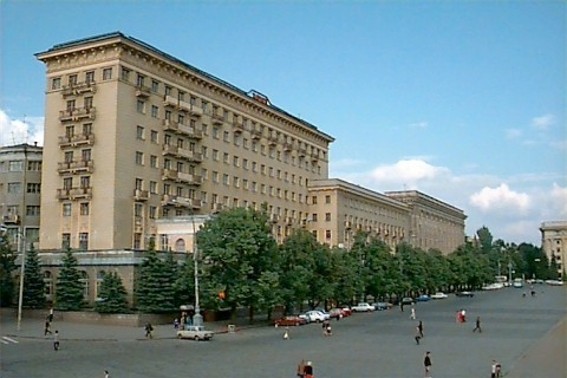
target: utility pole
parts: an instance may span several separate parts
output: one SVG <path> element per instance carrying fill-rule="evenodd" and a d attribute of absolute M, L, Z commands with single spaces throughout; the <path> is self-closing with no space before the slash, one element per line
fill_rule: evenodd
<path fill-rule="evenodd" d="M 27 207 L 26 202 L 28 161 L 27 150 L 27 143 L 23 144 L 24 152 L 23 170 L 22 195 L 22 209 L 19 221 L 20 221 L 20 225 L 18 233 L 18 240 L 17 247 L 20 252 L 21 264 L 19 289 L 18 304 L 17 332 L 21 330 L 21 325 L 23 302 L 25 268 L 26 252 L 26 246 L 25 223 Z"/>
<path fill-rule="evenodd" d="M 193 324 L 196 326 L 201 326 L 203 323 L 203 317 L 200 313 L 199 288 L 198 258 L 198 248 L 196 240 L 196 233 L 197 233 L 195 221 L 195 213 L 191 217 L 193 232 L 193 249 L 194 271 L 195 298 L 195 313 L 193 317 Z"/>

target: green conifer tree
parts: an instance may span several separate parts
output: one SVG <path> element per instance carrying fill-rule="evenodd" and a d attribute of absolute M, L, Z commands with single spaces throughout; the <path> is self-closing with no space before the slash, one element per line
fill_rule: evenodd
<path fill-rule="evenodd" d="M 5 307 L 10 306 L 13 302 L 15 294 L 15 282 L 13 278 L 12 273 L 16 268 L 15 262 L 16 256 L 9 243 L 8 239 L 3 234 L 0 238 L 0 307 Z"/>
<path fill-rule="evenodd" d="M 95 310 L 100 313 L 124 313 L 128 311 L 127 297 L 127 293 L 122 281 L 117 272 L 112 272 L 104 275 L 103 282 L 102 280 L 100 295 L 101 301 L 97 302 L 95 306 Z"/>
<path fill-rule="evenodd" d="M 138 309 L 143 312 L 152 313 L 168 312 L 175 309 L 174 302 L 174 295 L 175 271 L 172 264 L 173 260 L 168 257 L 166 261 L 161 261 L 152 245 L 148 251 L 145 260 L 141 265 L 138 273 L 136 296 Z"/>
<path fill-rule="evenodd" d="M 63 258 L 63 265 L 56 283 L 55 304 L 55 309 L 65 311 L 77 311 L 83 306 L 83 285 L 80 281 L 81 276 L 77 268 L 78 264 L 76 257 L 73 254 L 71 249 L 68 249 Z"/>
<path fill-rule="evenodd" d="M 46 303 L 45 290 L 45 284 L 41 270 L 39 256 L 32 243 L 27 254 L 25 269 L 24 280 L 23 303 L 24 307 L 36 309 L 44 308 Z"/>

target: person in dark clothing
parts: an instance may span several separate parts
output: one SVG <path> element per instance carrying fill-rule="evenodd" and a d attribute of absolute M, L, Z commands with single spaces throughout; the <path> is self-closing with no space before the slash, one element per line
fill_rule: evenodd
<path fill-rule="evenodd" d="M 424 330 L 423 323 L 420 319 L 418 326 L 417 327 L 419 332 L 419 336 L 422 338 L 424 337 L 423 328 Z"/>
<path fill-rule="evenodd" d="M 424 368 L 425 372 L 424 377 L 426 378 L 430 378 L 431 376 L 430 372 L 431 370 L 432 363 L 431 360 L 430 353 L 431 352 L 427 351 L 424 358 Z"/>
<path fill-rule="evenodd" d="M 482 333 L 480 317 L 478 316 L 477 316 L 475 324 L 475 328 L 473 329 L 473 333 L 477 331 L 478 329 L 479 333 Z"/>
<path fill-rule="evenodd" d="M 51 322 L 49 321 L 49 317 L 48 317 L 45 322 L 44 332 L 44 336 L 47 336 L 47 334 L 52 334 L 51 327 Z"/>
<path fill-rule="evenodd" d="M 152 325 L 148 322 L 145 326 L 145 337 L 151 339 L 153 337 L 152 334 L 153 329 Z"/>
<path fill-rule="evenodd" d="M 58 330 L 55 330 L 55 332 L 53 336 L 53 346 L 55 351 L 58 351 L 60 346 L 59 337 L 59 335 Z"/>
<path fill-rule="evenodd" d="M 421 339 L 419 327 L 417 325 L 416 329 L 416 333 L 414 338 L 416 342 L 417 345 L 421 344 L 420 343 L 420 339 Z"/>

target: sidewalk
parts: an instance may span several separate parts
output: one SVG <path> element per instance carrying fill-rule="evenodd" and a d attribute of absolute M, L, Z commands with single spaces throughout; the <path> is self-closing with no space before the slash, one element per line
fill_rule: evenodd
<path fill-rule="evenodd" d="M 51 331 L 59 330 L 61 340 L 113 341 L 144 340 L 144 327 L 115 326 L 79 323 L 55 320 L 52 324 Z M 39 319 L 22 319 L 21 328 L 19 332 L 17 329 L 17 322 L 15 318 L 2 318 L 0 325 L 0 336 L 6 336 L 20 338 L 24 338 L 43 339 L 50 338 L 50 336 L 44 336 L 44 321 Z M 176 331 L 172 325 L 155 325 L 153 333 L 154 339 L 168 339 L 176 337 Z M 217 334 L 224 333 L 228 333 L 228 325 L 231 321 L 220 321 L 216 322 L 208 322 L 204 323 L 205 327 L 211 330 Z M 248 324 L 246 319 L 238 319 L 235 325 L 235 331 L 238 332 L 243 329 L 266 326 L 267 322 L 260 320 L 251 325 Z"/>
<path fill-rule="evenodd" d="M 567 317 L 566 317 L 548 332 L 546 336 L 534 345 L 512 366 L 510 372 L 504 376 L 510 378 L 530 378 L 534 377 L 557 378 L 563 378 L 567 377 Z"/>

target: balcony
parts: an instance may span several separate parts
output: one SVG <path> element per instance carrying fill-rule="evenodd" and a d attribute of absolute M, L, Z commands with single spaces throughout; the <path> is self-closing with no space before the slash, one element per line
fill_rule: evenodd
<path fill-rule="evenodd" d="M 345 228 L 348 230 L 352 229 L 352 222 L 350 221 L 345 221 Z"/>
<path fill-rule="evenodd" d="M 252 138 L 253 140 L 257 140 L 261 139 L 262 135 L 262 131 L 258 129 L 252 129 L 251 132 Z"/>
<path fill-rule="evenodd" d="M 287 142 L 283 144 L 283 147 L 284 151 L 289 152 L 291 152 L 293 149 L 293 145 L 291 143 L 287 143 Z"/>
<path fill-rule="evenodd" d="M 163 120 L 164 130 L 173 132 L 178 134 L 182 134 L 186 135 L 191 138 L 198 139 L 202 139 L 202 131 L 198 130 L 193 127 L 181 124 L 175 121 L 165 119 Z"/>
<path fill-rule="evenodd" d="M 59 120 L 62 122 L 74 122 L 84 120 L 94 120 L 96 117 L 96 107 L 90 107 L 88 108 L 77 108 L 60 111 Z"/>
<path fill-rule="evenodd" d="M 298 156 L 303 158 L 307 156 L 307 152 L 305 148 L 301 147 L 299 148 L 298 149 Z"/>
<path fill-rule="evenodd" d="M 64 188 L 62 189 L 57 189 L 57 199 L 60 200 L 70 200 L 71 198 L 70 193 L 71 189 L 68 189 Z"/>
<path fill-rule="evenodd" d="M 225 206 L 221 203 L 214 203 L 212 209 L 213 212 L 216 213 L 223 211 L 225 208 Z"/>
<path fill-rule="evenodd" d="M 286 217 L 285 220 L 285 224 L 289 226 L 293 225 L 293 218 L 291 217 Z"/>
<path fill-rule="evenodd" d="M 163 180 L 169 180 L 179 182 L 183 182 L 187 183 L 191 185 L 202 185 L 202 176 L 191 174 L 183 173 L 168 169 L 164 169 L 162 177 Z"/>
<path fill-rule="evenodd" d="M 242 121 L 238 119 L 235 119 L 233 122 L 234 132 L 236 133 L 240 133 L 244 131 L 245 131 L 245 127 Z"/>
<path fill-rule="evenodd" d="M 173 195 L 163 195 L 162 206 L 168 206 L 185 207 L 195 209 L 199 209 L 202 205 L 201 200 L 185 197 Z"/>
<path fill-rule="evenodd" d="M 145 201 L 149 200 L 149 193 L 147 190 L 135 189 L 134 192 L 134 197 L 135 201 Z"/>
<path fill-rule="evenodd" d="M 271 214 L 270 217 L 270 222 L 275 223 L 277 223 L 279 220 L 279 215 L 275 214 Z"/>
<path fill-rule="evenodd" d="M 3 224 L 10 225 L 16 225 L 20 223 L 20 216 L 17 214 L 7 214 L 2 217 L 2 220 Z"/>
<path fill-rule="evenodd" d="M 144 230 L 144 224 L 143 217 L 139 216 L 135 216 L 134 219 L 134 232 L 139 233 L 143 232 Z"/>
<path fill-rule="evenodd" d="M 149 98 L 151 94 L 151 88 L 142 85 L 138 85 L 137 87 L 136 85 L 136 91 L 135 93 L 136 97 L 143 98 Z"/>
<path fill-rule="evenodd" d="M 62 162 L 58 162 L 58 174 L 74 174 L 93 173 L 93 160 L 78 160 L 80 161 Z"/>
<path fill-rule="evenodd" d="M 164 98 L 164 104 L 163 102 L 164 107 L 177 107 L 179 103 L 178 99 L 174 97 L 169 95 L 165 95 Z"/>
<path fill-rule="evenodd" d="M 67 136 L 59 136 L 59 144 L 60 148 L 79 147 L 88 146 L 92 146 L 95 140 L 94 134 L 91 133 L 87 134 L 80 134 Z"/>
<path fill-rule="evenodd" d="M 94 80 L 89 82 L 84 82 L 72 84 L 64 86 L 61 93 L 64 98 L 75 95 L 80 95 L 84 93 L 96 93 L 97 88 Z"/>
<path fill-rule="evenodd" d="M 163 145 L 163 155 L 173 155 L 176 157 L 195 162 L 202 162 L 202 154 L 200 153 L 170 145 Z"/>
<path fill-rule="evenodd" d="M 70 189 L 69 194 L 71 198 L 71 199 L 76 200 L 80 200 L 78 199 L 85 200 L 90 200 L 92 197 L 92 187 L 81 187 L 79 188 L 74 188 Z"/>
<path fill-rule="evenodd" d="M 213 124 L 217 125 L 221 125 L 223 124 L 225 120 L 224 118 L 224 114 L 218 111 L 214 111 L 211 115 L 212 121 Z"/>

